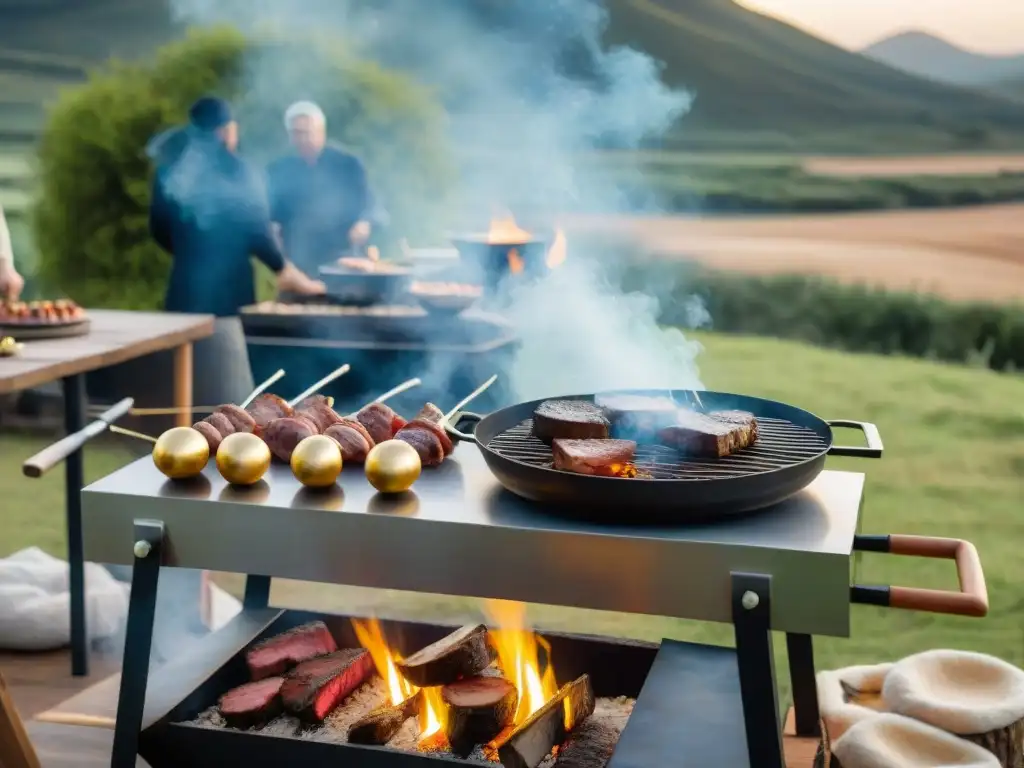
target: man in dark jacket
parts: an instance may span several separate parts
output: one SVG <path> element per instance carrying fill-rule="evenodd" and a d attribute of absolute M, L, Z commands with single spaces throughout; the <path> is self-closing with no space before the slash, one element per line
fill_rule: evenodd
<path fill-rule="evenodd" d="M 272 220 L 279 226 L 282 244 L 289 257 L 312 275 L 321 266 L 332 263 L 345 254 L 361 252 L 371 235 L 371 220 L 381 216 L 375 208 L 365 169 L 358 157 L 326 142 L 326 116 L 313 102 L 297 102 L 286 111 L 284 120 L 295 154 L 280 158 L 269 166 L 267 173 Z"/>

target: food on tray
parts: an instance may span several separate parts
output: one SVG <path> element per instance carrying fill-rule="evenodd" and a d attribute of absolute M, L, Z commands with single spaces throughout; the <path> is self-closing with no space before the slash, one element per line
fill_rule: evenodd
<path fill-rule="evenodd" d="M 280 693 L 284 709 L 307 722 L 316 723 L 322 722 L 339 704 L 370 677 L 374 670 L 372 657 L 367 650 L 360 648 L 339 650 L 329 654 L 313 658 L 300 663 L 286 675 Z"/>
<path fill-rule="evenodd" d="M 442 687 L 441 696 L 447 708 L 444 724 L 445 734 L 453 752 L 463 756 L 469 754 L 477 744 L 486 744 L 514 720 L 519 698 L 517 688 L 509 681 L 501 677 L 491 676 L 466 678 Z"/>
<path fill-rule="evenodd" d="M 555 469 L 581 474 L 614 477 L 635 476 L 629 471 L 635 456 L 637 445 L 636 441 L 617 439 L 555 439 L 552 443 L 552 450 Z"/>
<path fill-rule="evenodd" d="M 657 438 L 660 443 L 686 454 L 700 457 L 721 458 L 753 445 L 758 435 L 757 421 L 753 414 L 741 411 L 718 411 L 705 414 L 681 409 L 676 416 L 675 423 L 658 431 Z"/>
<path fill-rule="evenodd" d="M 454 444 L 443 428 L 444 413 L 436 406 L 428 402 L 414 418 L 398 430 L 395 439 L 404 441 L 411 445 L 419 454 L 422 466 L 426 467 L 439 466 L 454 450 Z"/>
<path fill-rule="evenodd" d="M 32 301 L 28 302 L 18 301 L 11 302 L 0 300 L 0 325 L 16 325 L 55 324 L 77 322 L 86 318 L 85 311 L 73 301 L 68 299 L 60 299 L 51 301 Z"/>
<path fill-rule="evenodd" d="M 533 435 L 547 442 L 557 438 L 578 439 L 601 439 L 609 437 L 609 422 L 600 408 L 592 402 L 581 400 L 551 400 L 542 402 L 534 412 L 533 423 Z"/>
<path fill-rule="evenodd" d="M 362 424 L 371 437 L 375 444 L 392 439 L 399 430 L 406 424 L 405 420 L 386 404 L 378 402 L 373 402 L 362 408 L 356 415 L 356 420 Z"/>
<path fill-rule="evenodd" d="M 332 425 L 325 430 L 324 434 L 334 440 L 338 445 L 341 451 L 343 463 L 364 463 L 370 450 L 374 447 L 375 443 L 363 425 L 353 419 L 346 419 L 341 422 Z"/>
<path fill-rule="evenodd" d="M 242 685 L 229 691 L 219 699 L 218 708 L 228 726 L 243 729 L 262 726 L 282 713 L 281 689 L 285 681 L 283 677 L 275 676 Z"/>
<path fill-rule="evenodd" d="M 419 454 L 415 448 L 407 442 L 399 440 L 387 440 L 376 445 L 368 454 L 365 461 L 365 474 L 370 484 L 380 493 L 399 493 L 409 490 L 421 474 L 422 464 Z"/>
<path fill-rule="evenodd" d="M 466 625 L 404 659 L 397 661 L 396 666 L 400 674 L 409 682 L 419 687 L 432 687 L 449 684 L 462 678 L 475 676 L 488 667 L 496 657 L 494 649 L 490 642 L 487 628 L 483 625 Z"/>
<path fill-rule="evenodd" d="M 309 488 L 326 488 L 334 485 L 343 467 L 343 458 L 340 445 L 328 435 L 313 435 L 301 441 L 294 449 L 290 458 L 290 467 L 296 479 L 303 485 Z"/>
<path fill-rule="evenodd" d="M 332 653 L 338 649 L 333 636 L 323 621 L 314 621 L 289 630 L 284 633 L 262 641 L 246 651 L 246 663 L 253 681 L 283 674 L 302 662 L 314 657 Z"/>
<path fill-rule="evenodd" d="M 237 432 L 223 438 L 216 452 L 216 465 L 222 477 L 233 485 L 249 486 L 259 482 L 269 469 L 271 461 L 271 452 L 264 440 L 252 433 Z"/>
<path fill-rule="evenodd" d="M 478 298 L 482 296 L 483 290 L 481 286 L 470 284 L 447 282 L 424 282 L 416 281 L 411 284 L 411 293 L 419 296 L 445 298 L 445 297 Z"/>
<path fill-rule="evenodd" d="M 308 437 L 319 434 L 316 425 L 310 419 L 300 416 L 285 417 L 274 419 L 264 427 L 262 437 L 272 453 L 279 460 L 286 463 L 291 460 L 292 454 L 298 444 Z"/>

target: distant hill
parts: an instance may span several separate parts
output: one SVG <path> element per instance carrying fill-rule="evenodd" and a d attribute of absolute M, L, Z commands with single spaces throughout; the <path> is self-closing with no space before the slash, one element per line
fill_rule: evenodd
<path fill-rule="evenodd" d="M 1024 77 L 1024 54 L 1017 55 L 995 56 L 968 51 L 938 37 L 919 31 L 907 31 L 881 40 L 862 50 L 863 55 L 906 72 L 940 81 L 963 85 L 986 85 L 1018 76 Z"/>
<path fill-rule="evenodd" d="M 921 133 L 952 138 L 962 146 L 990 141 L 992 136 L 1012 136 L 1024 141 L 1024 102 L 913 76 L 875 60 L 888 49 L 902 47 L 898 40 L 873 46 L 872 59 L 831 45 L 781 21 L 745 9 L 730 0 L 606 0 L 612 18 L 606 41 L 636 47 L 664 63 L 663 76 L 668 84 L 695 92 L 695 106 L 678 133 L 682 136 L 761 132 L 799 142 L 805 133 L 863 135 L 872 130 L 884 136 L 890 150 L 902 135 L 910 147 Z M 48 93 L 42 83 L 54 80 L 54 70 L 73 69 L 81 59 L 97 61 L 112 53 L 128 57 L 142 54 L 181 33 L 172 22 L 165 0 L 7 0 L 0 0 L 0 85 L 6 72 L 2 50 L 13 50 L 18 79 L 18 103 L 25 103 L 25 70 L 33 65 L 27 54 L 53 57 L 49 66 L 39 60 L 40 94 Z M 443 0 L 447 3 L 465 3 L 477 13 L 488 4 L 509 14 L 509 0 Z M 989 59 L 960 51 L 968 60 Z M 530 7 L 537 0 L 514 0 Z M 0 86 L 0 120 L 4 91 Z M 415 1 L 410 8 L 424 10 Z"/>

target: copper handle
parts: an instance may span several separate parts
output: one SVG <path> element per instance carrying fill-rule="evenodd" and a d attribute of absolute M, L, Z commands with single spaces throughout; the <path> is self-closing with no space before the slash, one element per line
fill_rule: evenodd
<path fill-rule="evenodd" d="M 983 570 L 979 555 L 973 544 L 965 540 L 908 535 L 889 535 L 889 553 L 906 556 L 955 560 L 960 587 L 959 592 L 918 588 L 891 586 L 890 591 L 889 605 L 896 608 L 972 617 L 985 617 L 988 611 L 988 594 Z"/>

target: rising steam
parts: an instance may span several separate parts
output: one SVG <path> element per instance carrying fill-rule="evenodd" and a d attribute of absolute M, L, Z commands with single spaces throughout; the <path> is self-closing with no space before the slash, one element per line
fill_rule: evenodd
<path fill-rule="evenodd" d="M 636 190 L 639 180 L 601 170 L 590 153 L 596 147 L 632 148 L 657 139 L 690 108 L 690 95 L 667 88 L 659 78 L 659 65 L 641 51 L 603 46 L 609 12 L 597 0 L 184 0 L 170 0 L 178 19 L 189 23 L 229 22 L 248 30 L 271 26 L 309 35 L 335 29 L 362 56 L 402 70 L 433 88 L 449 112 L 451 145 L 462 170 L 456 211 L 462 219 L 444 224 L 479 231 L 497 206 L 513 211 L 526 227 L 551 228 L 560 213 L 575 211 L 628 211 L 623 186 Z M 701 388 L 695 361 L 700 348 L 677 331 L 661 331 L 656 322 L 658 302 L 640 295 L 623 296 L 604 282 L 590 260 L 570 260 L 542 284 L 517 291 L 511 311 L 523 344 L 512 376 L 517 396 L 524 399 L 568 392 L 637 387 Z M 274 82 L 271 63 L 264 79 L 259 61 L 250 63 L 253 93 Z"/>

